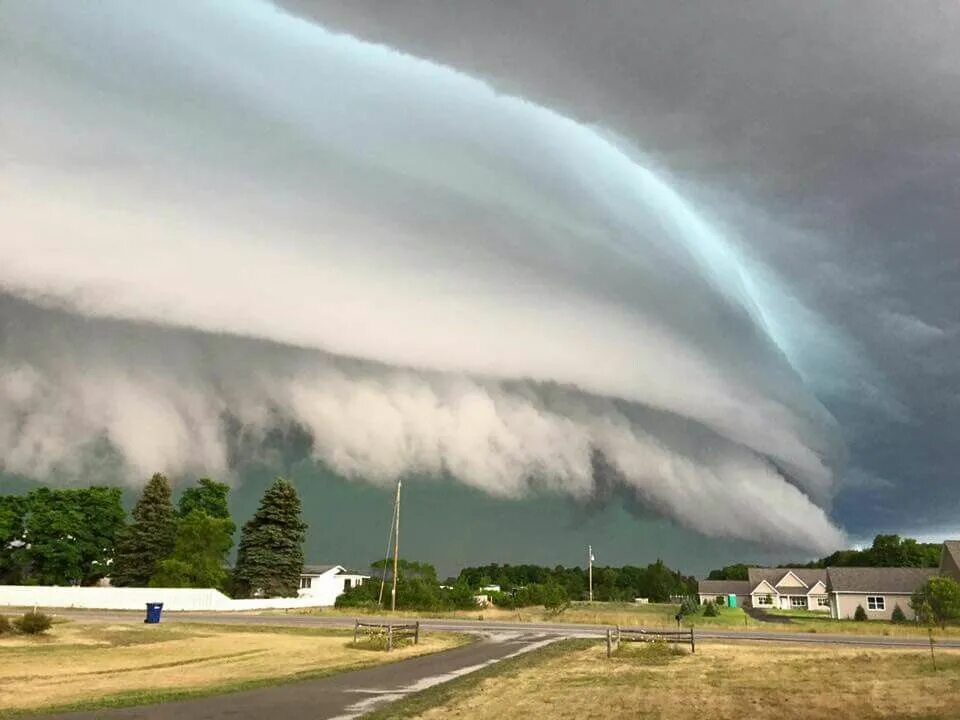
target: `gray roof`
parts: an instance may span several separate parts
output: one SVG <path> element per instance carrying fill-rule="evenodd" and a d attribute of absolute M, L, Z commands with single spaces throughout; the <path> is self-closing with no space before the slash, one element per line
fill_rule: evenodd
<path fill-rule="evenodd" d="M 944 554 L 950 556 L 957 567 L 960 568 L 960 540 L 944 541 Z"/>
<path fill-rule="evenodd" d="M 334 564 L 320 565 L 315 565 L 311 564 L 309 565 L 304 565 L 302 570 L 301 575 L 321 575 L 339 566 Z"/>
<path fill-rule="evenodd" d="M 826 569 L 788 568 L 748 568 L 748 576 L 751 590 L 765 580 L 771 585 L 776 587 L 776 583 L 784 577 L 790 571 L 808 586 L 807 588 L 797 587 L 789 587 L 777 588 L 781 594 L 805 595 L 818 581 L 827 582 Z"/>
<path fill-rule="evenodd" d="M 746 595 L 750 593 L 751 586 L 748 581 L 716 580 L 701 580 L 698 584 L 698 594 L 705 594 L 728 595 L 726 594 Z"/>
<path fill-rule="evenodd" d="M 932 577 L 938 574 L 938 570 L 934 568 L 872 567 L 832 567 L 827 569 L 829 591 L 845 592 L 912 593 Z"/>

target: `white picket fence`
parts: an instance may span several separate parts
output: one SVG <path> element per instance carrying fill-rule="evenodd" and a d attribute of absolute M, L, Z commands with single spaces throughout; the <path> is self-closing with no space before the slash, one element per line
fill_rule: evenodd
<path fill-rule="evenodd" d="M 146 603 L 163 602 L 165 611 L 232 611 L 301 608 L 317 606 L 317 598 L 302 597 L 291 598 L 232 599 L 215 589 L 159 588 L 43 586 L 0 586 L 0 606 L 18 607 L 67 608 L 118 610 L 144 610 Z"/>

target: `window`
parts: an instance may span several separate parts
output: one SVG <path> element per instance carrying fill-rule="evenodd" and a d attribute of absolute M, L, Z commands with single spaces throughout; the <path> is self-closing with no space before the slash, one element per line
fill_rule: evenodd
<path fill-rule="evenodd" d="M 819 596 L 817 599 L 817 603 L 818 607 L 829 607 L 830 605 L 829 596 Z"/>
<path fill-rule="evenodd" d="M 307 589 L 311 588 L 312 582 L 312 578 L 308 577 L 300 577 L 300 589 Z"/>
<path fill-rule="evenodd" d="M 885 598 L 882 596 L 867 596 L 867 609 L 873 611 L 881 611 L 885 610 Z"/>
<path fill-rule="evenodd" d="M 773 597 L 769 595 L 757 596 L 757 606 L 773 606 Z"/>
<path fill-rule="evenodd" d="M 790 602 L 791 608 L 795 609 L 806 608 L 807 606 L 806 598 L 802 596 L 790 596 Z"/>

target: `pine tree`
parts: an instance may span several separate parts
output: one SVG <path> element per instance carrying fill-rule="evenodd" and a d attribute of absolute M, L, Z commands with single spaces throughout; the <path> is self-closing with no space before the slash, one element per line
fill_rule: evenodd
<path fill-rule="evenodd" d="M 158 473 L 149 480 L 132 512 L 133 522 L 120 533 L 116 547 L 116 553 L 111 571 L 111 583 L 118 586 L 135 586 L 146 587 L 156 570 L 158 562 L 167 558 L 173 553 L 176 531 L 176 515 L 171 500 L 171 490 L 167 477 Z"/>
<path fill-rule="evenodd" d="M 254 517 L 243 526 L 234 577 L 234 586 L 237 597 L 261 596 L 270 597 L 296 596 L 304 561 L 302 545 L 305 539 L 306 526 L 301 517 L 301 503 L 294 487 L 288 480 L 278 477 L 266 491 Z"/>

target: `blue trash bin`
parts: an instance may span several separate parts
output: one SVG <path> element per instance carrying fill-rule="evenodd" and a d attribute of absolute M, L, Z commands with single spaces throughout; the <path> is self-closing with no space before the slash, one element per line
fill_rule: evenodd
<path fill-rule="evenodd" d="M 163 603 L 146 603 L 146 617 L 144 621 L 146 623 L 153 624 L 160 623 L 162 609 L 163 607 Z"/>

